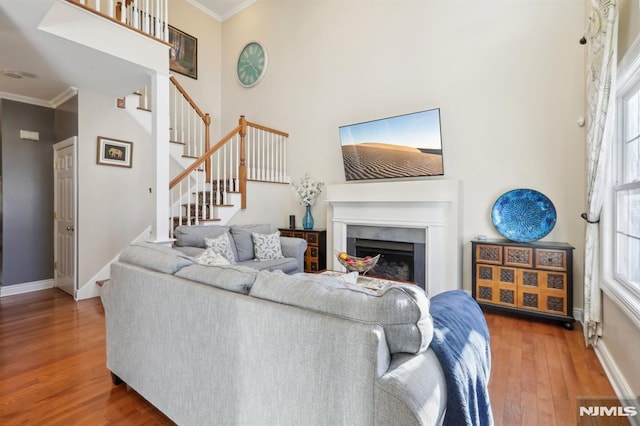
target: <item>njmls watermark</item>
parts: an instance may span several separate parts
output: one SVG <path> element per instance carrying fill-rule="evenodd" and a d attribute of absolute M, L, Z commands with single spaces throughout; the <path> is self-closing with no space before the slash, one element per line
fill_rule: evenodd
<path fill-rule="evenodd" d="M 578 411 L 577 416 L 577 426 L 585 426 L 590 425 L 599 426 L 636 425 L 640 425 L 640 398 L 626 398 L 620 399 L 613 397 L 579 397 L 577 407 Z"/>

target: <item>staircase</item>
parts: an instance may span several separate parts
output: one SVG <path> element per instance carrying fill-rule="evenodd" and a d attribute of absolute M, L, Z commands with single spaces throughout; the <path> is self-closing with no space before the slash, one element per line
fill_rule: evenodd
<path fill-rule="evenodd" d="M 287 133 L 250 122 L 241 115 L 238 125 L 224 137 L 195 160 L 169 183 L 170 197 L 170 218 L 173 230 L 177 225 L 193 225 L 214 223 L 225 224 L 239 209 L 245 209 L 247 204 L 246 191 L 247 182 L 254 181 L 288 184 L 289 180 L 286 170 L 286 150 L 288 137 Z"/>
<path fill-rule="evenodd" d="M 252 181 L 289 184 L 286 163 L 287 133 L 248 121 L 242 116 L 234 129 L 212 146 L 210 141 L 211 117 L 202 111 L 174 77 L 170 77 L 170 162 L 171 175 L 169 205 L 170 233 L 171 238 L 176 225 L 226 224 L 240 210 L 246 208 L 246 183 Z M 144 88 L 133 94 L 118 100 L 118 105 L 131 111 L 134 116 L 141 116 L 137 111 L 150 112 L 150 91 Z M 143 126 L 149 127 L 147 117 L 137 118 Z"/>
<path fill-rule="evenodd" d="M 289 182 L 286 160 L 287 133 L 247 121 L 244 116 L 240 117 L 239 124 L 220 140 L 212 145 L 210 138 L 211 117 L 202 111 L 187 92 L 174 77 L 170 77 L 167 103 L 169 104 L 169 176 L 173 177 L 169 184 L 169 224 L 169 237 L 173 237 L 173 231 L 177 225 L 225 224 L 241 209 L 247 208 L 246 192 L 247 182 L 255 181 L 285 184 Z M 165 43 L 169 42 L 168 25 L 168 0 L 66 0 L 77 6 Z M 151 99 L 151 89 L 144 88 L 133 94 L 118 99 L 118 106 L 128 109 L 137 120 L 154 135 L 149 114 L 157 114 L 150 106 L 156 104 L 161 110 L 165 104 L 163 99 Z M 156 207 L 159 211 L 163 202 L 158 196 Z M 133 111 L 148 111 L 147 118 Z M 155 221 L 159 229 L 164 218 L 160 217 Z"/>

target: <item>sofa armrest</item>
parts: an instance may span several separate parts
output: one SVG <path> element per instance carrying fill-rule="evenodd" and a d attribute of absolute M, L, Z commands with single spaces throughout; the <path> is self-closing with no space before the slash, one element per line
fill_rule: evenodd
<path fill-rule="evenodd" d="M 305 253 L 307 246 L 307 241 L 301 238 L 287 237 L 280 237 L 281 247 L 283 256 L 287 257 L 296 258 L 298 266 L 298 272 L 304 272 L 304 259 Z"/>
<path fill-rule="evenodd" d="M 388 371 L 376 380 L 374 395 L 375 425 L 401 424 L 406 425 L 439 425 L 443 423 L 447 400 L 447 389 L 443 371 L 433 351 L 429 349 L 416 355 L 401 353 L 393 355 Z"/>

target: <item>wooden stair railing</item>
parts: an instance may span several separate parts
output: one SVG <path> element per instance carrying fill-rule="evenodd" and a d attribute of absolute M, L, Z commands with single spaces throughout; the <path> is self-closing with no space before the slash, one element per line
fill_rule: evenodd
<path fill-rule="evenodd" d="M 202 111 L 180 84 L 175 77 L 170 76 L 171 83 L 169 100 L 170 104 L 170 138 L 171 142 L 177 143 L 185 145 L 184 155 L 193 158 L 197 158 L 203 155 L 210 147 L 210 132 L 211 118 L 209 114 Z"/>
<path fill-rule="evenodd" d="M 169 185 L 170 195 L 171 236 L 176 225 L 198 223 L 219 220 L 216 209 L 232 206 L 229 200 L 230 194 L 240 194 L 240 208 L 245 210 L 247 203 L 246 181 L 256 181 L 288 184 L 289 180 L 286 169 L 286 142 L 289 135 L 285 132 L 247 121 L 242 115 L 237 126 L 172 180 Z"/>

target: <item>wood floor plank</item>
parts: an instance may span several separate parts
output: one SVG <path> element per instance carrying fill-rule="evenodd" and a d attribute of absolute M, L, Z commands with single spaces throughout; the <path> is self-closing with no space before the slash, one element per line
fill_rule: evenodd
<path fill-rule="evenodd" d="M 124 386 L 113 386 L 106 366 L 104 312 L 99 298 L 76 302 L 68 295 L 56 289 L 0 298 L 0 425 L 46 424 L 51 425 L 172 425 L 171 421 L 134 391 Z M 557 325 L 490 313 L 485 313 L 491 336 L 492 369 L 489 387 L 496 426 L 528 425 L 561 426 L 575 423 L 577 398 L 581 396 L 616 396 L 592 349 L 585 349 L 580 326 L 571 332 Z"/>

